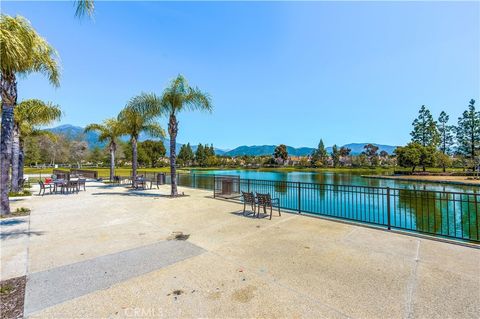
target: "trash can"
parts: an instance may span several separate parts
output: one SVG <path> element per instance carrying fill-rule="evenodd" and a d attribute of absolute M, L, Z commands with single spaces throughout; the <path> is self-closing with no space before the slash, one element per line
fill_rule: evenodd
<path fill-rule="evenodd" d="M 229 195 L 232 194 L 233 190 L 233 179 L 229 178 L 224 178 L 226 179 L 222 179 L 222 189 L 221 194 L 225 195 Z"/>

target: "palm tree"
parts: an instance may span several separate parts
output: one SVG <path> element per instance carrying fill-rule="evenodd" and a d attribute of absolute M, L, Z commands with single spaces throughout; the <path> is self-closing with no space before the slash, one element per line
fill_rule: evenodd
<path fill-rule="evenodd" d="M 178 113 L 184 110 L 198 110 L 211 112 L 213 108 L 209 94 L 200 90 L 196 87 L 191 87 L 183 75 L 178 75 L 164 91 L 161 97 L 158 97 L 154 94 L 143 94 L 137 98 L 142 102 L 140 105 L 155 112 L 160 115 L 166 115 L 169 119 L 168 130 L 170 138 L 170 163 L 171 185 L 171 196 L 178 196 L 176 174 L 176 139 L 178 131 L 178 122 L 177 117 Z"/>
<path fill-rule="evenodd" d="M 168 130 L 170 138 L 170 158 L 171 180 L 171 196 L 177 196 L 176 163 L 176 139 L 178 131 L 178 125 L 177 114 L 184 110 L 198 110 L 211 112 L 213 108 L 209 94 L 200 90 L 196 87 L 190 87 L 187 81 L 182 75 L 178 75 L 164 91 L 161 100 L 161 113 L 167 114 L 169 118 Z"/>
<path fill-rule="evenodd" d="M 20 102 L 14 111 L 14 125 L 12 151 L 12 191 L 19 191 L 19 180 L 23 178 L 24 154 L 24 141 L 27 136 L 42 134 L 43 131 L 38 130 L 38 126 L 47 125 L 61 118 L 62 112 L 59 106 L 51 103 L 46 103 L 37 99 L 31 99 Z"/>
<path fill-rule="evenodd" d="M 98 140 L 102 142 L 107 142 L 110 153 L 110 182 L 112 182 L 114 177 L 115 167 L 115 153 L 117 149 L 118 141 L 119 137 L 125 134 L 122 124 L 118 119 L 111 118 L 104 121 L 103 124 L 91 124 L 86 127 L 84 131 L 85 133 L 93 131 L 100 133 L 99 134 Z"/>
<path fill-rule="evenodd" d="M 158 114 L 141 100 L 141 95 L 132 99 L 120 113 L 118 116 L 118 120 L 121 124 L 124 132 L 130 136 L 130 140 L 132 147 L 132 178 L 134 182 L 137 176 L 137 145 L 140 133 L 144 132 L 153 137 L 164 137 L 165 133 L 158 123 L 156 123 L 156 118 Z"/>
<path fill-rule="evenodd" d="M 56 51 L 51 47 L 49 43 L 36 32 L 25 18 L 19 16 L 13 17 L 6 15 L 0 15 L 0 46 L 1 76 L 0 85 L 2 105 L 2 112 L 0 150 L 0 214 L 10 214 L 8 195 L 9 171 L 12 136 L 14 125 L 14 108 L 17 103 L 17 84 L 16 77 L 34 72 L 45 74 L 53 86 L 59 86 L 59 68 Z"/>
<path fill-rule="evenodd" d="M 75 3 L 76 8 L 75 15 L 75 16 L 80 17 L 87 15 L 91 17 L 93 15 L 94 9 L 94 1 L 92 0 L 76 0 Z"/>

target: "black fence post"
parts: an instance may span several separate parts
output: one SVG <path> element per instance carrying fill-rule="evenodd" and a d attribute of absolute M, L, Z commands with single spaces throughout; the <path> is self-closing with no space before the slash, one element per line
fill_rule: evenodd
<path fill-rule="evenodd" d="M 301 184 L 302 183 L 298 182 L 298 213 L 301 214 Z"/>
<path fill-rule="evenodd" d="M 388 187 L 386 188 L 387 192 L 387 222 L 388 230 L 391 230 L 391 215 L 390 198 L 390 188 Z"/>
<path fill-rule="evenodd" d="M 216 191 L 215 187 L 216 185 L 215 174 L 213 174 L 213 197 L 216 198 L 216 196 L 215 191 Z"/>
<path fill-rule="evenodd" d="M 193 183 L 192 188 L 196 188 L 195 179 L 195 173 L 191 174 L 193 175 L 192 178 L 192 185 Z"/>
<path fill-rule="evenodd" d="M 250 179 L 247 179 L 247 191 L 249 194 L 250 190 Z"/>

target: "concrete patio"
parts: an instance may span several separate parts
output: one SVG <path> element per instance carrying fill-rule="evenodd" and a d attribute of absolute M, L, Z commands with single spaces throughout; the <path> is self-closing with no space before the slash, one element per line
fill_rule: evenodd
<path fill-rule="evenodd" d="M 180 188 L 187 196 L 175 199 L 168 198 L 169 186 L 163 186 L 160 190 L 132 191 L 122 187 L 112 187 L 93 184 L 80 194 L 35 196 L 12 202 L 12 207 L 27 207 L 32 209 L 31 217 L 2 220 L 1 233 L 1 280 L 27 274 L 25 313 L 29 318 L 173 318 L 225 318 L 280 317 L 333 318 L 478 318 L 480 311 L 480 250 L 467 247 L 315 218 L 285 213 L 270 220 L 245 217 L 240 213 L 244 206 L 237 203 L 214 199 L 208 191 Z M 175 231 L 190 235 L 186 241 L 174 240 Z"/>

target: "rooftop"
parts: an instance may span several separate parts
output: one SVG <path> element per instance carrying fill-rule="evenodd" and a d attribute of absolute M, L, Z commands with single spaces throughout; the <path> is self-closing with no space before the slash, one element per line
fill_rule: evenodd
<path fill-rule="evenodd" d="M 28 207 L 32 209 L 31 216 L 3 220 L 1 228 L 1 280 L 27 274 L 25 314 L 33 317 L 228 317 L 403 318 L 477 318 L 480 311 L 480 280 L 478 274 L 480 263 L 480 250 L 472 248 L 348 224 L 286 213 L 279 217 L 256 219 L 242 215 L 243 206 L 235 202 L 213 199 L 211 192 L 179 187 L 187 196 L 174 199 L 168 198 L 169 186 L 163 186 L 159 189 L 137 191 L 91 183 L 86 191 L 78 194 L 34 196 L 12 202 L 12 207 Z"/>

